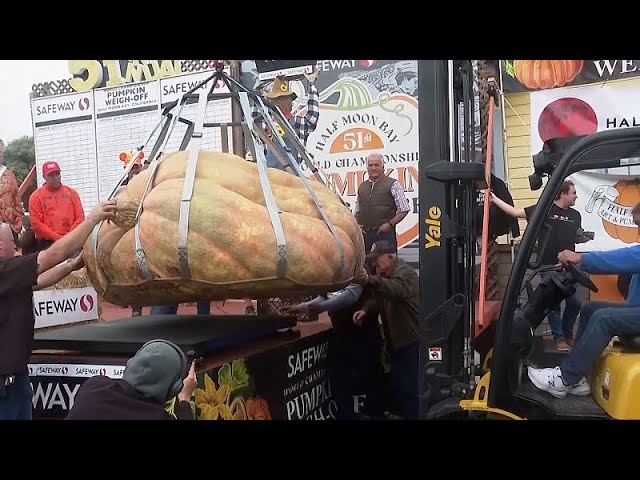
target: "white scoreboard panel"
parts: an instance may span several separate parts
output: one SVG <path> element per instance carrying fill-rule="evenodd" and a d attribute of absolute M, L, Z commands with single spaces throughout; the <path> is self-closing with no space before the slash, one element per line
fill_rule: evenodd
<path fill-rule="evenodd" d="M 202 72 L 195 74 L 178 76 L 161 79 L 161 98 L 162 108 L 166 107 L 169 103 L 179 99 L 197 85 L 211 76 L 213 72 Z M 230 124 L 232 120 L 231 107 L 232 99 L 221 99 L 208 102 L 204 123 L 226 122 Z M 222 151 L 221 132 L 220 127 L 210 127 L 203 130 L 203 137 L 201 141 L 201 149 Z M 178 150 L 188 126 L 182 122 L 177 122 L 171 134 L 164 151 L 169 152 Z M 197 97 L 187 100 L 180 113 L 180 117 L 194 122 L 197 112 Z M 215 88 L 214 93 L 228 93 L 229 91 L 226 85 L 219 85 Z M 229 151 L 232 152 L 232 128 L 228 127 L 228 139 Z M 211 88 L 211 79 L 200 88 L 207 89 Z M 178 104 L 170 112 L 177 114 L 180 107 Z"/>
<path fill-rule="evenodd" d="M 60 165 L 62 182 L 78 191 L 85 213 L 89 213 L 98 200 L 98 174 L 96 156 L 96 143 L 94 117 L 94 92 L 83 92 L 52 97 L 36 98 L 32 99 L 32 117 L 36 158 L 37 180 L 38 186 L 43 185 L 42 164 L 49 160 L 54 160 Z"/>
<path fill-rule="evenodd" d="M 138 147 L 143 146 L 160 121 L 160 104 L 159 85 L 157 81 L 120 85 L 115 87 L 95 90 L 95 97 L 97 152 L 99 187 L 99 195 L 101 200 L 108 198 L 124 173 L 125 164 L 118 158 L 121 152 L 136 151 Z M 159 126 L 145 149 L 148 154 L 160 131 Z"/>
<path fill-rule="evenodd" d="M 38 186 L 42 186 L 44 180 L 41 173 L 42 165 L 46 160 L 56 160 L 61 166 L 63 183 L 77 190 L 82 201 L 85 212 L 89 212 L 98 201 L 108 198 L 124 173 L 124 164 L 119 158 L 120 153 L 134 151 L 144 145 L 144 153 L 148 156 L 157 139 L 160 129 L 162 108 L 168 103 L 178 99 L 196 85 L 212 75 L 214 71 L 206 71 L 145 82 L 133 83 L 79 93 L 31 99 L 32 118 L 38 175 Z M 231 99 L 223 99 L 208 102 L 205 123 L 232 123 Z M 222 147 L 220 127 L 205 128 L 200 148 L 221 151 Z M 184 123 L 178 122 L 170 134 L 163 152 L 168 153 L 178 150 L 187 128 Z M 197 98 L 183 107 L 181 117 L 194 121 L 197 113 Z M 228 127 L 228 146 L 232 152 L 232 129 Z M 214 93 L 228 92 L 226 85 L 216 87 Z M 211 87 L 211 82 L 202 88 Z M 154 135 L 149 137 L 157 125 Z M 177 106 L 171 113 L 177 113 Z"/>

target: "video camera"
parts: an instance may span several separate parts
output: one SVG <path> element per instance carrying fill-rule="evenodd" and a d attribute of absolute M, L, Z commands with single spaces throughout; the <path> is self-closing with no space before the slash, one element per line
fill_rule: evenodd
<path fill-rule="evenodd" d="M 595 232 L 591 231 L 585 231 L 584 229 L 580 228 L 579 228 L 576 233 L 576 237 L 578 238 L 583 237 L 589 240 L 594 240 L 595 236 Z"/>

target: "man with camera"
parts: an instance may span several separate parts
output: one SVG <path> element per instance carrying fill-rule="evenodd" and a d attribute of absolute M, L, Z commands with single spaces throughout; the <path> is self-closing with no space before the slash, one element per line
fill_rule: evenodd
<path fill-rule="evenodd" d="M 577 199 L 577 195 L 574 183 L 570 180 L 565 180 L 562 185 L 551 208 L 548 213 L 547 223 L 551 230 L 548 240 L 543 251 L 538 251 L 538 256 L 541 260 L 541 265 L 557 265 L 558 254 L 565 250 L 575 251 L 575 244 L 584 243 L 594 238 L 592 232 L 586 232 L 582 229 L 580 213 L 573 208 Z M 559 309 L 550 312 L 548 316 L 549 325 L 552 331 L 553 339 L 557 350 L 566 352 L 572 348 L 574 343 L 573 329 L 584 298 L 584 289 L 576 284 L 576 292 L 565 299 L 565 307 L 562 316 Z M 529 220 L 535 208 L 535 204 L 525 208 L 517 208 L 506 203 L 492 193 L 491 201 L 508 215 Z M 552 275 L 553 271 L 541 273 L 542 280 Z"/>

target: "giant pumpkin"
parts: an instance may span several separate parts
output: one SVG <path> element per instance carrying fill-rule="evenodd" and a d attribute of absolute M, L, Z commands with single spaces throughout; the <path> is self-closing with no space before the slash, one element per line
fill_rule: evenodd
<path fill-rule="evenodd" d="M 117 305 L 151 305 L 186 302 L 207 298 L 215 299 L 302 296 L 320 291 L 335 290 L 349 284 L 364 263 L 364 244 L 360 228 L 351 212 L 334 192 L 315 180 L 309 182 L 330 222 L 325 222 L 301 179 L 292 174 L 268 168 L 268 181 L 276 203 L 286 242 L 286 271 L 278 271 L 277 266 L 283 252 L 279 251 L 256 164 L 231 154 L 201 150 L 198 155 L 192 199 L 190 203 L 187 240 L 188 278 L 181 277 L 178 250 L 180 207 L 189 151 L 170 153 L 159 162 L 151 186 L 142 203 L 143 208 L 138 223 L 139 237 L 150 276 L 145 276 L 136 254 L 134 219 L 152 169 L 144 170 L 116 192 L 117 210 L 115 223 L 103 222 L 85 244 L 83 252 L 88 274 L 94 286 L 104 299 Z M 330 223 L 345 252 L 342 262 L 338 242 L 329 228 Z"/>
<path fill-rule="evenodd" d="M 529 89 L 549 89 L 564 86 L 571 83 L 581 72 L 584 64 L 584 60 L 514 60 L 515 77 L 521 83 Z"/>
<path fill-rule="evenodd" d="M 617 205 L 628 207 L 634 207 L 640 200 L 640 180 L 632 181 L 619 181 L 613 186 L 619 193 L 615 201 Z M 637 226 L 628 227 L 615 224 L 603 219 L 603 225 L 608 234 L 613 238 L 628 244 L 640 242 L 640 238 Z"/>

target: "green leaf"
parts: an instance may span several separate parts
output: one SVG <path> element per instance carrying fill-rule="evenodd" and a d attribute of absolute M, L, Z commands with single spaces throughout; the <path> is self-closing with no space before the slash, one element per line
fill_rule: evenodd
<path fill-rule="evenodd" d="M 507 74 L 513 77 L 515 77 L 515 69 L 514 62 L 512 61 L 507 60 L 503 60 L 504 67 Z"/>
<path fill-rule="evenodd" d="M 231 392 L 243 387 L 248 386 L 249 382 L 249 376 L 244 360 L 234 360 L 232 364 L 232 375 L 230 387 Z"/>
<path fill-rule="evenodd" d="M 228 385 L 231 391 L 232 374 L 231 365 L 229 364 L 225 364 L 219 369 L 218 374 L 218 382 L 219 386 L 224 385 Z"/>

